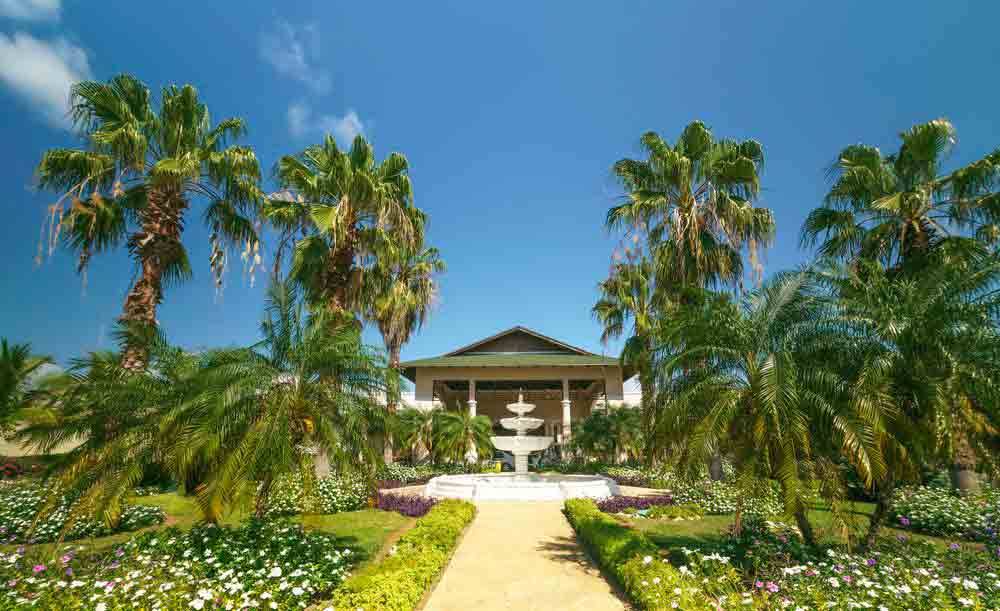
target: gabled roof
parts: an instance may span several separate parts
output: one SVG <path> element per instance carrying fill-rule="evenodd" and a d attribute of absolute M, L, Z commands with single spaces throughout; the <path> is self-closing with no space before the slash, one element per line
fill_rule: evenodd
<path fill-rule="evenodd" d="M 619 365 L 618 359 L 595 354 L 581 348 L 568 344 L 521 326 L 516 326 L 440 356 L 408 361 L 400 364 L 406 378 L 414 381 L 416 367 L 552 367 L 615 367 Z"/>
<path fill-rule="evenodd" d="M 584 355 L 594 356 L 592 353 L 581 348 L 573 346 L 547 336 L 525 327 L 518 325 L 478 341 L 445 354 L 441 356 L 449 357 L 476 352 L 498 353 L 495 351 L 477 351 L 476 348 L 481 348 L 502 338 L 520 333 L 536 338 L 547 344 L 551 345 L 553 349 L 551 352 L 569 352 Z"/>

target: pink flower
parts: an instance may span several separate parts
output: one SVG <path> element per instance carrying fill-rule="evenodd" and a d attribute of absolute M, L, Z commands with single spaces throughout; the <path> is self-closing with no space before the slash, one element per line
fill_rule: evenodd
<path fill-rule="evenodd" d="M 33 568 L 33 572 L 37 574 L 45 570 L 47 570 L 46 569 L 45 565 L 35 565 Z"/>

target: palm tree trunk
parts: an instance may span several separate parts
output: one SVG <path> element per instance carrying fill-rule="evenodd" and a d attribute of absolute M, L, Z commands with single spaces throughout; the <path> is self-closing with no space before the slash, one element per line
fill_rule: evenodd
<path fill-rule="evenodd" d="M 870 518 L 869 526 L 864 541 L 864 549 L 869 550 L 875 546 L 880 528 L 883 526 L 890 512 L 890 505 L 892 494 L 894 490 L 894 486 L 891 482 L 881 485 L 876 493 L 876 504 L 873 512 Z"/>
<path fill-rule="evenodd" d="M 352 281 L 352 276 L 355 272 L 355 260 L 358 236 L 356 228 L 352 222 L 345 235 L 344 239 L 331 250 L 329 255 L 326 285 L 329 290 L 329 296 L 327 305 L 328 311 L 333 317 L 331 323 L 337 327 L 357 323 L 352 307 L 352 297 L 351 292 L 354 288 Z"/>
<path fill-rule="evenodd" d="M 794 515 L 796 522 L 805 544 L 811 548 L 815 548 L 816 544 L 815 534 L 808 517 L 807 511 L 805 506 L 801 506 L 797 510 Z"/>
<path fill-rule="evenodd" d="M 389 368 L 397 374 L 393 379 L 387 394 L 387 409 L 390 420 L 392 420 L 397 412 L 399 399 L 399 381 L 400 347 L 396 342 L 386 343 L 389 355 Z M 384 454 L 384 459 L 387 464 L 392 464 L 394 461 L 394 449 L 393 444 L 392 431 L 387 430 L 385 435 Z"/>
<path fill-rule="evenodd" d="M 266 514 L 268 498 L 273 484 L 273 478 L 271 475 L 267 475 L 262 482 L 255 499 L 255 517 L 262 520 Z"/>
<path fill-rule="evenodd" d="M 952 487 L 959 492 L 966 493 L 978 489 L 979 483 L 975 470 L 977 465 L 976 455 L 965 431 L 958 430 L 955 435 L 954 442 L 953 459 L 950 471 Z"/>
<path fill-rule="evenodd" d="M 162 300 L 162 285 L 163 275 L 168 266 L 177 262 L 183 254 L 180 238 L 183 228 L 183 215 L 188 205 L 179 189 L 172 187 L 149 188 L 147 199 L 147 205 L 142 215 L 142 230 L 131 237 L 128 248 L 140 262 L 141 273 L 126 297 L 120 321 L 128 326 L 152 328 L 156 326 L 157 307 Z M 144 348 L 137 346 L 134 340 L 126 342 L 122 357 L 122 367 L 138 372 L 145 368 L 148 356 Z"/>

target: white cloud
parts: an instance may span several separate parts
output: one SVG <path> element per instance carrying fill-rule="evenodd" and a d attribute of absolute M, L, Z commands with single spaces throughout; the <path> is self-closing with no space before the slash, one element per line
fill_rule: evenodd
<path fill-rule="evenodd" d="M 287 119 L 290 133 L 296 138 L 300 138 L 312 134 L 324 135 L 328 133 L 333 134 L 340 145 L 345 147 L 349 146 L 357 135 L 364 133 L 364 124 L 355 110 L 349 110 L 343 117 L 330 114 L 314 115 L 311 108 L 305 102 L 297 102 L 290 105 L 287 112 Z"/>
<path fill-rule="evenodd" d="M 274 31 L 262 34 L 260 40 L 260 57 L 274 67 L 278 73 L 303 83 L 315 92 L 320 94 L 329 92 L 331 85 L 331 78 L 316 65 L 319 46 L 319 34 L 315 25 L 294 26 L 284 21 L 278 21 Z"/>
<path fill-rule="evenodd" d="M 59 19 L 61 10 L 61 0 L 0 0 L 0 16 L 30 21 L 54 21 Z"/>
<path fill-rule="evenodd" d="M 93 78 L 86 51 L 62 38 L 49 41 L 37 39 L 24 32 L 17 32 L 12 37 L 0 33 L 0 81 L 29 103 L 54 126 L 68 129 L 71 125 L 68 117 L 70 86 L 76 82 Z"/>

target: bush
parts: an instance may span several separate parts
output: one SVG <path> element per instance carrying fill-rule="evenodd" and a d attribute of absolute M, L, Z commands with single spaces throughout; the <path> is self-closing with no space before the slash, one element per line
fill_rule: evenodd
<path fill-rule="evenodd" d="M 361 476 L 325 476 L 317 479 L 314 484 L 312 494 L 307 497 L 304 488 L 301 474 L 297 473 L 280 479 L 275 483 L 268 500 L 267 517 L 307 513 L 330 514 L 361 509 L 367 507 L 371 494 L 369 483 Z"/>
<path fill-rule="evenodd" d="M 409 611 L 415 609 L 447 563 L 451 553 L 465 527 L 474 517 L 476 508 L 470 503 L 454 500 L 446 500 L 438 503 L 407 532 L 389 552 L 385 559 L 345 581 L 334 593 L 332 603 L 334 609 L 356 609 L 396 611 Z"/>
<path fill-rule="evenodd" d="M 20 481 L 16 483 L 0 483 L 0 540 L 7 543 L 23 542 L 38 543 L 55 541 L 62 535 L 73 505 L 71 499 L 65 499 L 50 513 L 38 523 L 29 538 L 29 533 L 39 511 L 43 506 L 47 493 L 43 485 L 35 481 Z M 95 537 L 134 530 L 163 522 L 166 514 L 160 507 L 126 504 L 116 527 L 109 527 L 104 523 L 91 519 L 77 520 L 65 535 L 65 541 L 88 537 Z"/>
<path fill-rule="evenodd" d="M 772 483 L 767 494 L 760 496 L 748 496 L 735 485 L 724 481 L 714 481 L 707 477 L 692 481 L 681 479 L 669 472 L 652 483 L 654 488 L 669 490 L 677 504 L 694 504 L 700 506 L 707 515 L 721 515 L 735 513 L 738 500 L 743 499 L 743 510 L 746 515 L 757 515 L 766 516 L 781 515 L 784 510 L 777 484 Z"/>
<path fill-rule="evenodd" d="M 719 601 L 738 601 L 741 587 L 739 575 L 724 556 L 692 554 L 690 562 L 678 569 L 672 566 L 666 558 L 659 557 L 659 550 L 646 536 L 619 523 L 599 510 L 595 503 L 588 499 L 571 499 L 565 503 L 565 512 L 578 536 L 604 570 L 618 581 L 629 596 L 641 609 L 700 609 L 717 608 Z"/>
<path fill-rule="evenodd" d="M 380 491 L 377 495 L 376 507 L 381 510 L 388 511 L 393 511 L 411 517 L 420 517 L 424 515 L 437 503 L 437 499 L 416 495 L 394 494 Z"/>
<path fill-rule="evenodd" d="M 901 489 L 894 497 L 891 506 L 893 525 L 939 536 L 964 538 L 983 541 L 993 541 L 996 536 L 996 524 L 988 517 L 996 514 L 1000 501 L 1000 491 L 988 488 L 969 496 L 959 496 L 947 488 L 925 486 Z"/>
<path fill-rule="evenodd" d="M 597 505 L 602 512 L 609 513 L 623 513 L 629 510 L 646 510 L 656 506 L 673 505 L 675 500 L 668 495 L 663 495 L 659 496 L 648 496 L 644 497 L 634 496 L 613 496 L 599 501 Z"/>
<path fill-rule="evenodd" d="M 303 607 L 316 598 L 329 595 L 345 576 L 353 557 L 351 551 L 342 547 L 334 535 L 306 531 L 300 526 L 282 522 L 252 522 L 246 526 L 236 529 L 205 526 L 183 531 L 173 528 L 157 532 L 145 533 L 102 557 L 88 559 L 77 556 L 77 549 L 70 546 L 63 550 L 60 558 L 38 562 L 16 553 L 4 558 L 0 566 L 0 580 L 8 586 L 0 596 L 0 609 L 31 607 L 42 609 L 78 610 L 87 609 L 167 609 L 262 608 L 287 609 Z"/>

